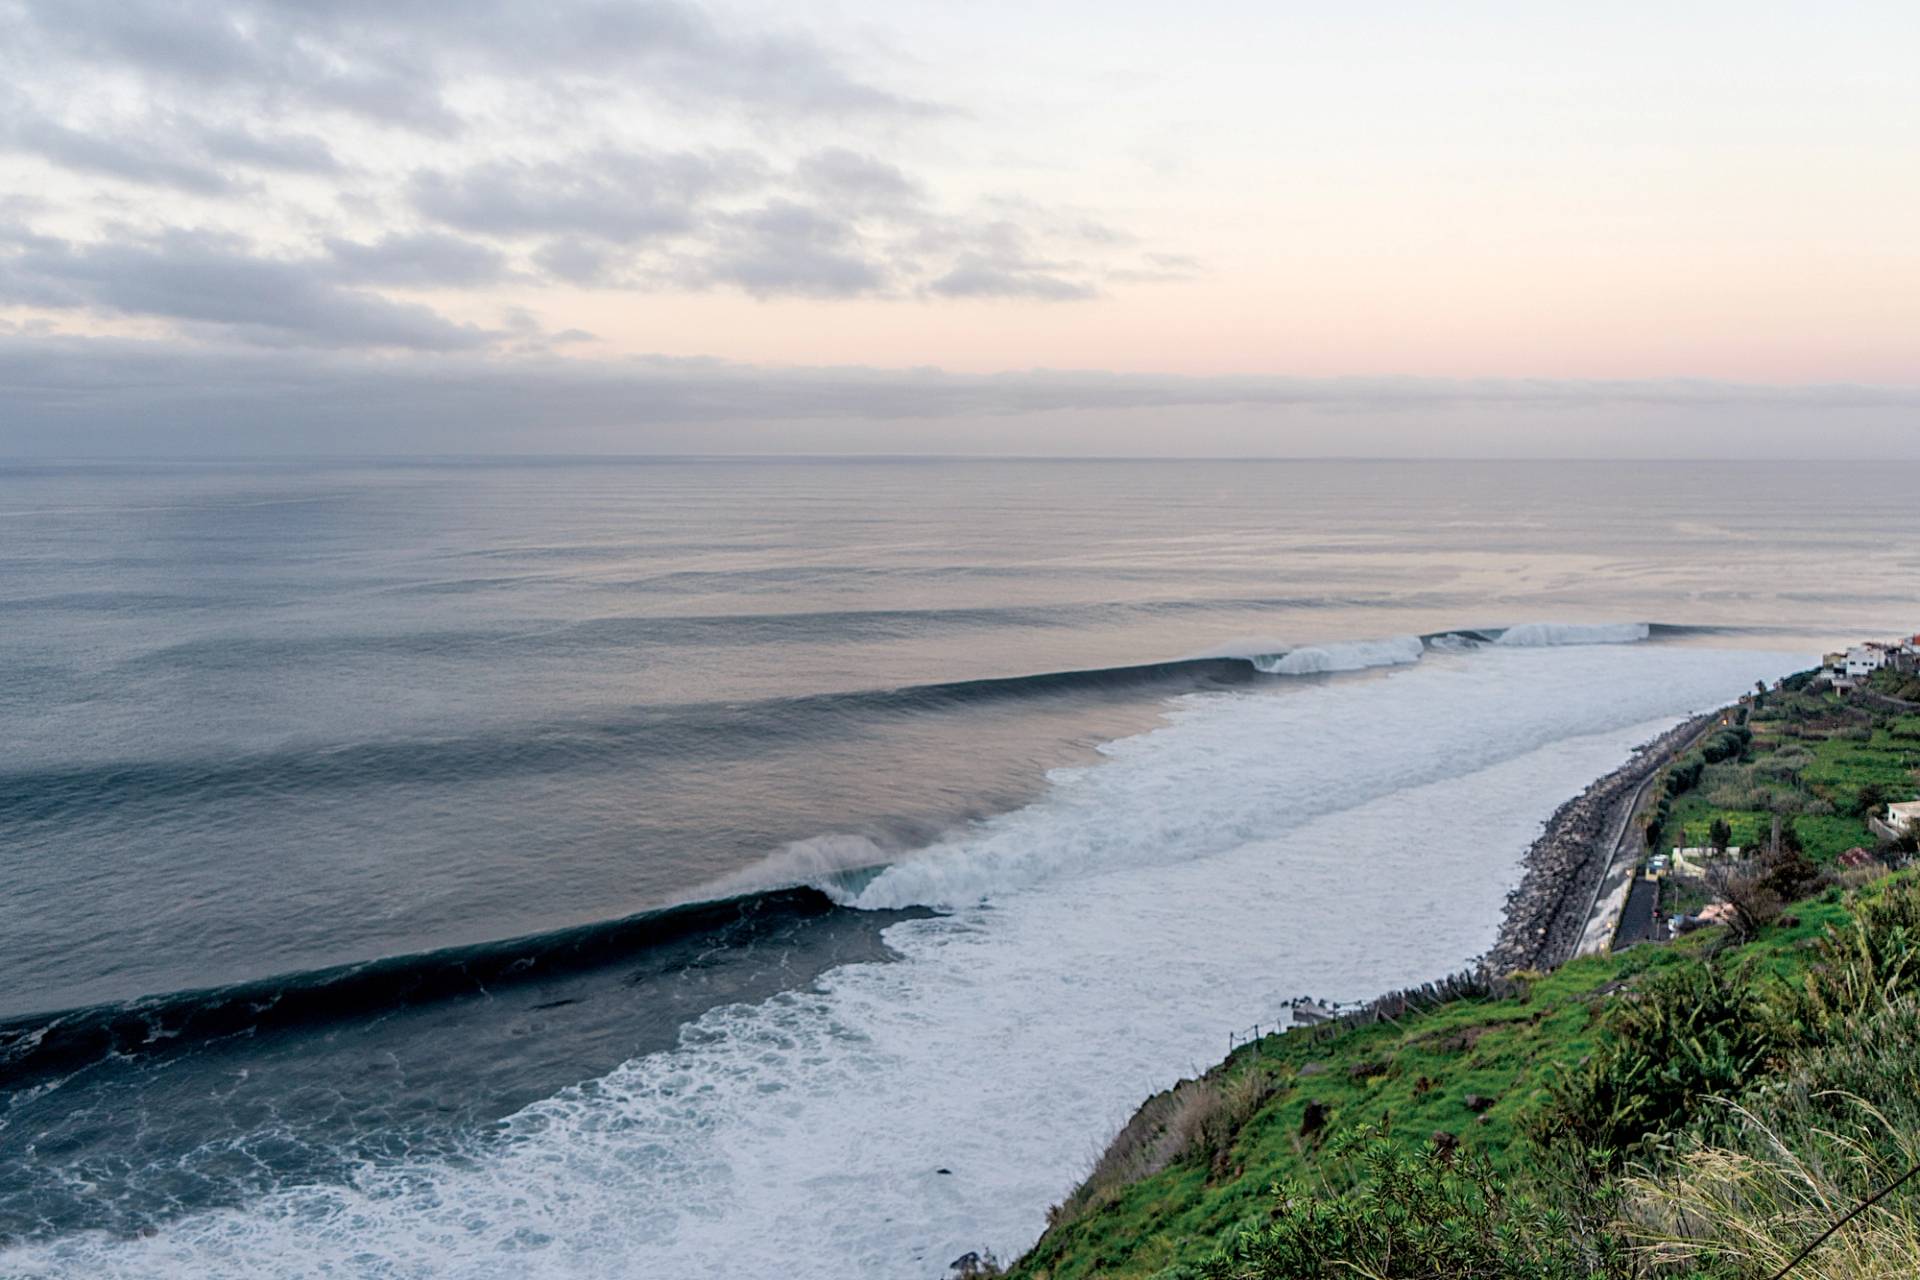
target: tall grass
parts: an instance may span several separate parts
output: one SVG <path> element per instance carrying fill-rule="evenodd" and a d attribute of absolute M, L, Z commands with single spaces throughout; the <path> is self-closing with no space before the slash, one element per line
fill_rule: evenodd
<path fill-rule="evenodd" d="M 1708 1146 L 1682 1153 L 1662 1173 L 1630 1181 L 1631 1209 L 1623 1230 L 1652 1274 L 1686 1274 L 1728 1280 L 1770 1280 L 1798 1258 L 1791 1274 L 1802 1280 L 1883 1280 L 1912 1277 L 1920 1267 L 1920 1197 L 1903 1188 L 1826 1233 L 1876 1192 L 1894 1184 L 1920 1160 L 1914 1130 L 1899 1126 L 1862 1099 L 1848 1096 L 1846 1101 L 1857 1114 L 1847 1129 L 1800 1130 L 1769 1128 L 1745 1108 L 1732 1108 L 1749 1140 L 1739 1148 Z"/>

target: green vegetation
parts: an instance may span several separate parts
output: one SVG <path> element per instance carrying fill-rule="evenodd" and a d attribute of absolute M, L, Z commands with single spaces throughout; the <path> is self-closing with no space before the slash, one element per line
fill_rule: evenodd
<path fill-rule="evenodd" d="M 1902 673 L 1889 668 L 1883 668 L 1872 673 L 1867 680 L 1867 687 L 1878 694 L 1910 702 L 1920 703 L 1920 673 Z"/>
<path fill-rule="evenodd" d="M 1867 813 L 1891 799 L 1904 800 L 1920 792 L 1920 717 L 1850 703 L 1828 694 L 1801 689 L 1768 695 L 1752 712 L 1746 724 L 1717 730 L 1697 751 L 1668 767 L 1656 831 L 1664 843 L 1712 848 L 1723 824 L 1730 844 L 1747 849 L 1769 842 L 1776 817 L 1790 823 L 1807 853 L 1818 864 L 1830 864 L 1849 848 L 1877 844 L 1865 821 Z"/>
<path fill-rule="evenodd" d="M 1700 930 L 1670 945 L 1578 960 L 1549 975 L 1520 975 L 1517 995 L 1457 1000 L 1394 1020 L 1293 1032 L 1244 1046 L 1212 1071 L 1150 1101 L 1074 1196 L 1053 1211 L 1049 1232 L 1009 1273 L 1032 1280 L 1285 1280 L 1292 1277 L 1508 1277 L 1549 1280 L 1593 1274 L 1727 1280 L 1768 1277 L 1837 1217 L 1920 1160 L 1920 875 L 1901 873 L 1798 902 L 1743 944 L 1723 930 Z M 1910 1275 L 1920 1257 L 1920 1178 L 1851 1223 L 1794 1271 L 1797 1278 Z"/>

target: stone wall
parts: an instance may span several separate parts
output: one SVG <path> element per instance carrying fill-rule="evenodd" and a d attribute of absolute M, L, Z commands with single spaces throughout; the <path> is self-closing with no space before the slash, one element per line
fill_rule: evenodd
<path fill-rule="evenodd" d="M 1523 883 L 1508 896 L 1506 917 L 1495 944 L 1479 961 L 1480 969 L 1492 975 L 1526 969 L 1547 970 L 1570 958 L 1585 928 L 1595 892 L 1612 862 L 1614 834 L 1624 808 L 1631 804 L 1640 786 L 1720 718 L 1719 710 L 1689 720 L 1639 748 L 1628 762 L 1556 810 L 1526 856 Z"/>

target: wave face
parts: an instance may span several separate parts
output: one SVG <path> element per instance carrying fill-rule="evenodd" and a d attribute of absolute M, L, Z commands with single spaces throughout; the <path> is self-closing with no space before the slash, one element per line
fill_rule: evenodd
<path fill-rule="evenodd" d="M 821 917 L 833 908 L 828 898 L 813 889 L 781 886 L 756 896 L 724 898 L 541 935 L 288 975 L 229 986 L 0 1021 L 0 1078 L 21 1082 L 78 1070 L 111 1059 L 129 1059 L 238 1035 L 257 1036 L 391 1015 L 404 1009 L 494 993 L 526 984 L 545 984 L 654 950 L 694 940 L 705 949 L 751 946 L 758 936 Z"/>
<path fill-rule="evenodd" d="M 802 989 L 713 1009 L 687 1025 L 671 1048 L 643 1055 L 525 1107 L 452 1155 L 399 1148 L 357 1164 L 350 1177 L 290 1186 L 225 1209 L 185 1214 L 136 1239 L 85 1233 L 0 1251 L 0 1275 L 75 1277 L 313 1276 L 376 1273 L 414 1277 L 935 1276 L 968 1249 L 1017 1254 L 1134 1103 L 1222 1051 L 1228 1032 L 1278 1020 L 1282 1000 L 1301 991 L 1353 999 L 1455 967 L 1490 942 L 1519 856 L 1549 811 L 1663 725 L 1800 665 L 1790 656 L 1646 644 L 1440 652 L 1371 680 L 1290 682 L 1278 690 L 1186 694 L 1164 727 L 1109 743 L 1094 765 L 1056 771 L 1035 801 L 940 840 L 849 893 L 854 905 L 940 904 L 949 912 L 888 925 L 895 962 L 841 964 Z"/>

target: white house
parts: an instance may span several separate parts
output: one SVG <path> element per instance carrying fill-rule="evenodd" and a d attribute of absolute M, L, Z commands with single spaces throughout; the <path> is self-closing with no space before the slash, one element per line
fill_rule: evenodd
<path fill-rule="evenodd" d="M 1857 680 L 1886 665 L 1888 658 L 1888 647 L 1874 643 L 1852 646 L 1846 653 L 1844 672 L 1846 677 Z"/>
<path fill-rule="evenodd" d="M 1896 832 L 1903 833 L 1920 829 L 1920 798 L 1902 803 L 1890 803 L 1887 807 L 1887 825 Z"/>

